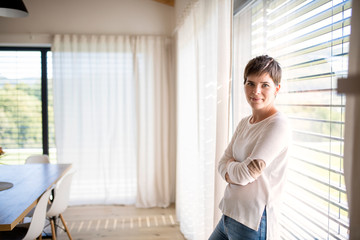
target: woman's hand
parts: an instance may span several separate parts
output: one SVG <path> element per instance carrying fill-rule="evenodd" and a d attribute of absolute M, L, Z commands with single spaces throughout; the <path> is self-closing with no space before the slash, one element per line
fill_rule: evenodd
<path fill-rule="evenodd" d="M 236 159 L 232 158 L 228 160 L 226 164 L 226 166 L 227 168 L 229 164 L 236 161 L 234 160 Z"/>
<path fill-rule="evenodd" d="M 233 183 L 229 177 L 228 173 L 226 173 L 225 176 L 226 182 L 230 184 L 235 184 L 234 181 Z"/>
<path fill-rule="evenodd" d="M 227 172 L 225 175 L 225 179 L 227 183 L 234 184 L 235 184 L 233 181 L 232 182 Z M 236 159 L 231 158 L 233 159 L 229 159 L 226 164 L 226 168 L 230 163 L 235 162 L 235 160 Z"/>

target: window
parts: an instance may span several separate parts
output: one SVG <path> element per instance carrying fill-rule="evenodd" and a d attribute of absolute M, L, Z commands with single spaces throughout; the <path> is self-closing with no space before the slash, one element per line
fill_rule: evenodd
<path fill-rule="evenodd" d="M 241 94 L 242 72 L 248 60 L 258 55 L 267 54 L 278 60 L 282 66 L 283 70 L 282 88 L 277 100 L 277 106 L 288 115 L 293 128 L 293 143 L 291 155 L 289 161 L 289 182 L 283 211 L 282 232 L 282 239 L 348 239 L 348 210 L 343 169 L 343 159 L 345 103 L 345 96 L 337 93 L 337 78 L 347 76 L 351 9 L 351 1 L 341 0 L 320 0 L 316 1 L 278 0 L 269 1 L 261 0 L 243 1 L 249 4 L 234 4 L 236 12 L 234 19 L 234 97 L 233 108 L 234 124 L 247 112 L 243 108 L 243 100 Z"/>
<path fill-rule="evenodd" d="M 0 143 L 6 154 L 2 161 L 9 164 L 22 164 L 27 156 L 34 154 L 49 154 L 52 162 L 56 161 L 54 138 L 54 126 L 52 104 L 52 82 L 47 80 L 52 78 L 51 61 L 51 55 L 50 48 L 32 48 L 10 47 L 0 47 L 0 111 L 2 123 L 0 127 Z"/>

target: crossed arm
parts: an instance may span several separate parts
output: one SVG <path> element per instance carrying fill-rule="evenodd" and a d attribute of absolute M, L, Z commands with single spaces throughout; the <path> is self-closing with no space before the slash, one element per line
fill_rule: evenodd
<path fill-rule="evenodd" d="M 286 145 L 286 141 L 288 141 L 287 134 L 287 127 L 280 122 L 267 125 L 265 130 L 259 135 L 253 146 L 248 146 L 252 148 L 244 150 L 251 152 L 248 156 L 243 159 L 234 160 L 233 150 L 234 144 L 244 144 L 244 142 L 236 142 L 238 132 L 237 130 L 219 162 L 218 171 L 226 182 L 239 185 L 246 185 L 256 180 L 262 173 L 266 167 L 271 164 L 272 160 L 282 151 Z"/>
<path fill-rule="evenodd" d="M 227 160 L 226 165 L 226 170 L 224 178 L 228 183 L 240 185 L 245 185 L 256 180 L 261 174 L 263 170 L 266 166 L 266 163 L 262 160 L 257 160 L 257 159 L 250 161 L 248 164 L 235 161 L 236 160 L 232 158 Z M 228 168 L 231 163 L 233 167 Z M 246 159 L 245 162 L 248 162 Z M 231 173 L 231 177 L 230 179 L 230 175 Z"/>

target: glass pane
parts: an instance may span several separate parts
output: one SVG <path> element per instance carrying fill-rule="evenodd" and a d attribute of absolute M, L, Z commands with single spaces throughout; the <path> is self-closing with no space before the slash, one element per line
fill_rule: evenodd
<path fill-rule="evenodd" d="M 0 51 L 0 116 L 2 123 L 0 126 L 0 140 L 1 146 L 5 152 L 5 156 L 1 160 L 2 163 L 11 164 L 22 164 L 29 155 L 43 153 L 42 144 L 42 137 L 41 82 L 41 53 L 38 51 Z"/>

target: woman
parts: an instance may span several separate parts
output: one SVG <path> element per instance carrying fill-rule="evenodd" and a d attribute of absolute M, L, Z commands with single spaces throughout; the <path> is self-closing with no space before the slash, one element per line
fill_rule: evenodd
<path fill-rule="evenodd" d="M 278 223 L 280 214 L 279 207 L 281 203 L 280 196 L 284 188 L 290 133 L 286 117 L 276 109 L 274 102 L 280 89 L 281 69 L 278 62 L 266 55 L 257 57 L 249 61 L 244 72 L 244 87 L 247 100 L 252 109 L 252 115 L 242 119 L 238 125 L 231 141 L 220 160 L 218 167 L 218 172 L 228 184 L 219 206 L 223 214 L 221 219 L 209 239 L 211 240 L 228 239 L 234 240 L 239 239 L 243 240 L 252 239 L 279 239 Z"/>

